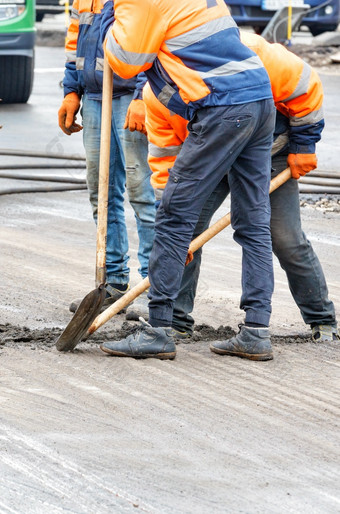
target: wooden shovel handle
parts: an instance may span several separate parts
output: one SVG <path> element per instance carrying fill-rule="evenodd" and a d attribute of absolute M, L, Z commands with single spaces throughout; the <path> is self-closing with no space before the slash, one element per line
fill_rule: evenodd
<path fill-rule="evenodd" d="M 104 61 L 103 80 L 102 103 L 101 128 L 100 150 L 99 173 L 98 198 L 97 233 L 96 258 L 96 287 L 105 283 L 106 269 L 106 250 L 107 228 L 108 198 L 110 155 L 112 111 L 113 74 L 105 56 Z"/>
<path fill-rule="evenodd" d="M 109 307 L 96 318 L 88 330 L 88 335 L 93 333 L 116 314 L 130 303 L 148 288 L 150 283 L 148 276 L 139 283 L 118 300 Z M 189 250 L 193 253 L 225 228 L 230 224 L 231 215 L 228 213 L 207 229 L 190 243 Z M 270 193 L 287 181 L 291 176 L 291 170 L 288 168 L 271 180 L 270 187 Z"/>

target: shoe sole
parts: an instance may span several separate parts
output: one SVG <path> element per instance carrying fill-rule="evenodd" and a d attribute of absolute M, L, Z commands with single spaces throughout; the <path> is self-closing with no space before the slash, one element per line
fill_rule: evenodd
<path fill-rule="evenodd" d="M 210 347 L 210 350 L 215 353 L 223 355 L 236 356 L 241 358 L 245 358 L 250 360 L 259 361 L 273 360 L 273 355 L 272 353 L 258 354 L 251 354 L 234 352 L 226 350 L 218 349 L 214 347 Z"/>
<path fill-rule="evenodd" d="M 143 358 L 156 358 L 161 360 L 165 360 L 168 359 L 173 360 L 176 356 L 176 352 L 163 353 L 153 354 L 145 354 L 140 356 L 138 355 L 133 355 L 120 352 L 113 350 L 111 350 L 103 346 L 100 346 L 100 349 L 104 352 L 110 355 L 121 357 Z"/>

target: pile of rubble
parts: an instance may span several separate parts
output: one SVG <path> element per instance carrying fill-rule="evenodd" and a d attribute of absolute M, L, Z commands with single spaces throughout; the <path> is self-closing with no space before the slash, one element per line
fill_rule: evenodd
<path fill-rule="evenodd" d="M 303 197 L 305 196 L 300 195 L 300 206 L 314 209 L 319 210 L 326 212 L 340 212 L 340 195 L 322 195 L 324 196 L 316 195 L 308 195 L 308 197 Z"/>
<path fill-rule="evenodd" d="M 333 73 L 340 73 L 340 32 L 334 31 L 336 32 L 326 32 L 313 38 L 313 45 L 301 44 L 295 44 L 290 47 L 291 51 L 300 57 L 312 66 L 317 68 L 321 71 L 330 71 Z"/>

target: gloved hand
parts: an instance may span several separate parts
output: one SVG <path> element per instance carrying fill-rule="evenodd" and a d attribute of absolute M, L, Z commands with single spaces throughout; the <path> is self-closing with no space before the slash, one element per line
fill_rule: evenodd
<path fill-rule="evenodd" d="M 143 100 L 137 99 L 131 101 L 130 105 L 129 105 L 123 129 L 128 129 L 132 132 L 136 130 L 143 133 L 143 134 L 147 135 L 145 123 L 145 106 Z"/>
<path fill-rule="evenodd" d="M 189 248 L 188 250 L 186 259 L 185 263 L 185 267 L 186 266 L 191 263 L 194 257 L 193 253 Z"/>
<path fill-rule="evenodd" d="M 58 114 L 59 126 L 65 134 L 70 135 L 75 132 L 79 132 L 83 127 L 75 122 L 76 120 L 76 115 L 79 110 L 80 106 L 80 99 L 76 92 L 72 92 L 66 95 L 60 108 Z"/>
<path fill-rule="evenodd" d="M 293 154 L 289 154 L 287 159 L 287 163 L 291 170 L 292 178 L 298 179 L 317 167 L 317 159 L 315 154 Z"/>

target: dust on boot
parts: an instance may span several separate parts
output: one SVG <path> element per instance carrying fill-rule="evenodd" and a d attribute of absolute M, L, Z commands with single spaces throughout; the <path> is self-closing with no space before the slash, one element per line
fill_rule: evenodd
<path fill-rule="evenodd" d="M 240 325 L 240 332 L 233 337 L 225 341 L 219 341 L 215 342 L 210 345 L 210 350 L 215 353 L 226 355 L 236 356 L 253 360 L 264 361 L 273 359 L 273 354 L 271 344 L 269 329 L 267 328 L 256 328 L 248 327 L 244 325 Z"/>
<path fill-rule="evenodd" d="M 340 341 L 340 335 L 336 325 L 318 324 L 311 324 L 312 334 L 312 340 L 317 343 L 330 342 Z"/>
<path fill-rule="evenodd" d="M 121 357 L 145 358 L 174 359 L 176 355 L 176 346 L 171 331 L 171 327 L 153 327 L 143 319 L 141 318 L 142 327 L 137 333 L 133 334 L 122 340 L 117 342 L 105 343 L 100 346 L 101 350 L 111 355 Z"/>

